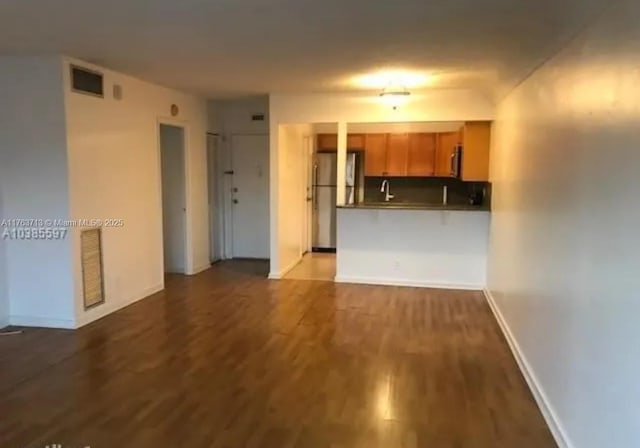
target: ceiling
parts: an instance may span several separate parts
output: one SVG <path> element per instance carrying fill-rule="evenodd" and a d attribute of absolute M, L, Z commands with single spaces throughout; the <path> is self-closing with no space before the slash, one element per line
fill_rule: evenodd
<path fill-rule="evenodd" d="M 365 87 L 353 85 L 353 77 L 386 68 L 414 70 L 429 74 L 428 88 L 469 88 L 497 97 L 505 94 L 534 68 L 559 49 L 609 2 L 602 0 L 271 0 L 70 0 L 62 2 L 47 0 L 0 0 L 0 53 L 63 53 L 165 85 L 210 97 L 227 97 L 252 94 L 348 91 Z"/>

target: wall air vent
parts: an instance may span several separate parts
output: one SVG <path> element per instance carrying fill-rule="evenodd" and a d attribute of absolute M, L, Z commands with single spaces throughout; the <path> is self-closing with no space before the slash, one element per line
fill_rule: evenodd
<path fill-rule="evenodd" d="M 104 296 L 103 273 L 101 232 L 101 228 L 85 229 L 81 233 L 81 258 L 83 289 L 83 297 L 85 310 L 105 302 Z"/>
<path fill-rule="evenodd" d="M 263 114 L 253 114 L 251 118 L 253 122 L 254 121 L 264 121 L 265 119 L 265 115 Z"/>
<path fill-rule="evenodd" d="M 79 66 L 71 65 L 71 88 L 74 92 L 86 94 L 102 98 L 104 95 L 104 82 L 102 73 L 87 69 Z"/>

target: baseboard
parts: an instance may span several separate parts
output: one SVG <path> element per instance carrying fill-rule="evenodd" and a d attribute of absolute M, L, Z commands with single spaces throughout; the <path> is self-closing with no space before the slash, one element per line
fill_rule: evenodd
<path fill-rule="evenodd" d="M 268 276 L 269 279 L 276 280 L 282 279 L 288 273 L 298 264 L 302 261 L 302 256 L 301 256 L 295 260 L 286 267 L 278 272 L 279 273 L 270 272 Z"/>
<path fill-rule="evenodd" d="M 534 372 L 521 349 L 496 303 L 490 291 L 486 287 L 483 291 L 486 299 L 506 339 L 516 361 L 529 387 L 540 410 L 559 448 L 574 448 L 561 423 L 549 401 Z"/>
<path fill-rule="evenodd" d="M 347 283 L 372 285 L 391 286 L 416 287 L 423 288 L 449 289 L 481 291 L 485 285 L 475 284 L 453 283 L 431 281 L 419 281 L 403 279 L 371 277 L 362 277 L 342 276 L 338 275 L 334 278 L 336 283 Z"/>
<path fill-rule="evenodd" d="M 143 291 L 130 299 L 119 302 L 109 302 L 108 299 L 104 305 L 96 307 L 86 311 L 77 319 L 75 328 L 79 328 L 102 318 L 141 300 L 146 298 L 164 289 L 164 284 L 158 284 Z"/>
<path fill-rule="evenodd" d="M 73 319 L 61 319 L 35 316 L 13 315 L 9 315 L 9 324 L 13 326 L 26 327 L 52 328 L 63 329 L 76 329 L 76 324 Z"/>
<path fill-rule="evenodd" d="M 201 265 L 195 268 L 190 272 L 185 275 L 193 276 L 191 275 L 196 275 L 210 268 L 211 268 L 211 262 L 208 263 L 203 265 Z"/>

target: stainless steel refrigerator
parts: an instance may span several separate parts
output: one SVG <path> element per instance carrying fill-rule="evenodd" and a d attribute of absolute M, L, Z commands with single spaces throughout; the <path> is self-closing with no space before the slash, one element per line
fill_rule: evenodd
<path fill-rule="evenodd" d="M 313 236 L 312 249 L 316 252 L 333 252 L 336 248 L 336 200 L 337 178 L 337 153 L 317 153 L 314 158 L 313 185 Z M 357 201 L 360 167 L 358 154 L 352 152 L 347 154 L 345 179 L 346 187 L 345 204 L 353 204 Z"/>

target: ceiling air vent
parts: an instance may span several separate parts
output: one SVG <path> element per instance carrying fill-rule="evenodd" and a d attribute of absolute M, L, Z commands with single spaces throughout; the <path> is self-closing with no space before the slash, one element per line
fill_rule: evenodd
<path fill-rule="evenodd" d="M 104 88 L 103 73 L 98 72 L 74 65 L 71 65 L 71 87 L 72 91 L 99 97 L 104 97 Z"/>
<path fill-rule="evenodd" d="M 102 261 L 102 253 L 101 228 L 95 228 L 81 231 L 81 258 L 83 289 L 83 297 L 85 309 L 104 303 L 103 268 Z"/>

